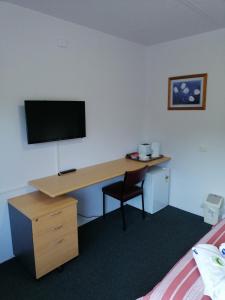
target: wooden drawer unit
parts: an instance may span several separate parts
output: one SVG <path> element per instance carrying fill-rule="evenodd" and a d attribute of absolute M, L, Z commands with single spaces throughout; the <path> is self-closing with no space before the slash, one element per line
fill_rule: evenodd
<path fill-rule="evenodd" d="M 52 235 L 59 233 L 63 231 L 65 232 L 71 229 L 72 228 L 73 230 L 76 225 L 76 221 L 74 217 L 75 212 L 75 208 L 68 206 L 63 209 L 57 210 L 39 218 L 36 218 L 33 223 L 33 234 L 35 235 L 39 234 L 40 236 L 45 235 L 51 236 Z"/>
<path fill-rule="evenodd" d="M 12 236 L 14 253 L 32 272 L 37 279 L 77 256 L 78 252 L 77 214 L 77 200 L 66 195 L 55 198 L 51 198 L 40 192 L 35 192 L 14 198 L 9 200 L 9 210 Z"/>
<path fill-rule="evenodd" d="M 73 234 L 69 233 L 65 235 L 64 236 L 54 240 L 49 241 L 49 242 L 45 247 L 41 246 L 41 247 L 37 246 L 36 249 L 36 269 L 37 279 L 52 270 L 58 267 L 68 261 L 72 258 L 74 257 L 74 248 L 75 238 Z"/>

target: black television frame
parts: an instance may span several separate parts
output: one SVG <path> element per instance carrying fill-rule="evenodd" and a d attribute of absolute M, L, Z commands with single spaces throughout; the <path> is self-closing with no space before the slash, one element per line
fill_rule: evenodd
<path fill-rule="evenodd" d="M 27 134 L 27 138 L 28 144 L 37 144 L 51 142 L 65 140 L 76 139 L 81 138 L 85 138 L 86 136 L 86 112 L 85 101 L 71 100 L 25 100 L 24 102 L 25 112 L 26 128 Z M 35 139 L 31 137 L 30 126 L 30 122 L 28 114 L 29 114 L 28 109 L 28 105 L 33 102 L 52 103 L 59 103 L 57 102 L 64 103 L 78 103 L 83 104 L 83 121 L 82 126 L 83 124 L 82 134 L 80 135 L 67 136 L 63 137 L 56 138 L 40 139 L 42 140 Z"/>

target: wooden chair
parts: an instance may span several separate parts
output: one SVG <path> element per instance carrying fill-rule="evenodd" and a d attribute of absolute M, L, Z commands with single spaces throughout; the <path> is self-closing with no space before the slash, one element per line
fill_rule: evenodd
<path fill-rule="evenodd" d="M 124 209 L 123 203 L 137 196 L 141 195 L 142 197 L 142 215 L 144 219 L 145 217 L 144 202 L 144 197 L 143 186 L 146 173 L 148 170 L 148 166 L 144 166 L 146 167 L 133 171 L 127 171 L 124 176 L 124 180 L 112 184 L 104 187 L 102 188 L 103 196 L 103 218 L 105 218 L 105 196 L 108 195 L 120 201 L 120 207 L 122 215 L 123 226 L 123 230 L 126 230 L 126 225 Z M 138 183 L 141 183 L 141 185 L 137 186 Z"/>

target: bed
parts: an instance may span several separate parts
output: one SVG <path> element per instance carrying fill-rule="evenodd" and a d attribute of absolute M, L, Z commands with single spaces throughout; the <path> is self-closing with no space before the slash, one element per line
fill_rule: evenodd
<path fill-rule="evenodd" d="M 192 254 L 192 250 L 189 250 L 186 255 L 179 260 L 176 264 L 158 284 L 149 293 L 142 297 L 137 300 L 210 300 L 211 298 L 203 295 L 204 286 Z M 225 219 L 224 219 L 212 228 L 198 243 L 203 243 L 212 244 L 218 247 L 221 243 L 225 242 Z"/>

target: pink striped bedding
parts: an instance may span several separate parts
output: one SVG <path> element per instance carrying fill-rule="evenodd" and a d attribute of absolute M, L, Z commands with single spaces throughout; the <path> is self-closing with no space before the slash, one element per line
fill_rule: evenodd
<path fill-rule="evenodd" d="M 191 249 L 187 254 L 180 260 L 176 264 L 156 287 L 146 295 L 137 300 L 210 300 L 211 298 L 203 295 L 204 288 L 202 280 L 196 264 L 193 258 Z M 221 243 L 225 242 L 225 219 L 224 219 L 210 230 L 198 243 L 206 243 L 215 245 L 218 247 Z"/>

